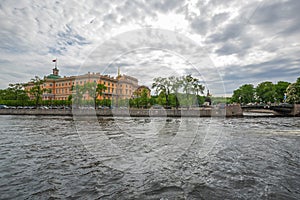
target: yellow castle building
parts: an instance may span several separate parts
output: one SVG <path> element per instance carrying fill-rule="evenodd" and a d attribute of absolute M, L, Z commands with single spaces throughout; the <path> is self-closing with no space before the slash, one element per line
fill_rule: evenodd
<path fill-rule="evenodd" d="M 52 74 L 44 77 L 44 82 L 41 89 L 47 89 L 47 92 L 44 92 L 42 98 L 44 100 L 68 100 L 69 96 L 72 95 L 72 87 L 78 85 L 82 86 L 87 83 L 92 82 L 105 85 L 107 89 L 103 93 L 103 95 L 98 97 L 98 99 L 108 99 L 112 100 L 113 98 L 120 99 L 129 99 L 134 97 L 134 93 L 139 87 L 138 83 L 138 79 L 134 77 L 122 74 L 121 76 L 119 68 L 117 77 L 113 77 L 108 75 L 103 75 L 99 73 L 91 73 L 89 72 L 86 74 L 75 76 L 61 77 L 59 74 L 59 70 L 56 65 L 53 69 Z M 28 82 L 26 85 L 25 90 L 29 91 L 34 85 L 33 82 Z M 89 100 L 91 99 L 86 92 L 83 96 L 83 100 Z M 34 96 L 29 95 L 32 100 Z M 148 87 L 149 93 L 150 97 L 150 89 Z"/>

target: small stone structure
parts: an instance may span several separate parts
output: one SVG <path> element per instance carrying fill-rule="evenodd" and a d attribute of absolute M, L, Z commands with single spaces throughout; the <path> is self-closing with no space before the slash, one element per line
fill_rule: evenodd
<path fill-rule="evenodd" d="M 294 107 L 291 114 L 293 116 L 300 116 L 300 104 L 294 104 Z"/>

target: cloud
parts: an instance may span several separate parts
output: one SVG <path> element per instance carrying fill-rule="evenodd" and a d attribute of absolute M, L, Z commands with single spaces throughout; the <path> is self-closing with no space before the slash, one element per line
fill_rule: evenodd
<path fill-rule="evenodd" d="M 47 0 L 38 2 L 3 0 L 0 5 L 0 65 L 2 72 L 0 76 L 0 88 L 6 88 L 10 82 L 26 82 L 35 75 L 42 77 L 50 73 L 53 66 L 52 59 L 57 58 L 61 74 L 69 76 L 81 73 L 106 71 L 115 75 L 117 67 L 121 65 L 122 71 L 139 77 L 141 83 L 150 85 L 152 76 L 166 76 L 173 73 L 182 75 L 190 73 L 203 78 L 213 94 L 221 94 L 225 92 L 220 85 L 223 79 L 226 90 L 229 94 L 242 83 L 253 80 L 257 82 L 269 79 L 275 80 L 288 80 L 292 82 L 299 76 L 300 30 L 300 3 L 296 0 L 275 0 L 239 1 L 235 0 L 185 1 L 162 0 L 148 1 L 129 0 L 123 1 L 114 0 L 58 1 Z M 152 30 L 166 30 L 163 33 Z M 148 32 L 136 31 L 148 29 Z M 130 44 L 125 41 L 136 41 Z M 134 49 L 141 46 L 145 49 Z M 103 56 L 103 52 L 110 56 Z"/>

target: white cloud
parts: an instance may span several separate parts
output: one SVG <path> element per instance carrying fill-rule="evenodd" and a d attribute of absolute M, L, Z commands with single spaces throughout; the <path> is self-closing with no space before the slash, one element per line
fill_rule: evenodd
<path fill-rule="evenodd" d="M 174 44 L 168 43 L 168 35 L 162 35 L 155 47 L 160 46 L 162 50 L 174 50 L 171 52 L 154 50 L 135 53 L 120 54 L 116 62 L 125 66 L 130 72 L 135 68 L 141 69 L 140 82 L 149 84 L 153 75 L 167 75 L 173 72 L 180 74 L 191 73 L 190 66 L 185 59 L 202 64 L 199 68 L 203 70 L 204 78 L 219 85 L 219 80 L 213 79 L 213 73 L 208 73 L 213 68 L 218 68 L 224 79 L 226 92 L 230 93 L 240 85 L 248 80 L 264 81 L 271 75 L 267 72 L 271 70 L 272 80 L 286 80 L 293 81 L 300 76 L 299 59 L 300 46 L 298 40 L 300 34 L 299 1 L 295 0 L 279 1 L 264 0 L 258 1 L 211 0 L 163 1 L 138 1 L 134 0 L 120 1 L 89 1 L 23 1 L 3 0 L 0 5 L 0 65 L 2 73 L 0 75 L 0 88 L 6 88 L 9 82 L 25 82 L 35 75 L 43 76 L 50 73 L 53 66 L 52 59 L 57 57 L 62 75 L 73 75 L 87 68 L 80 69 L 80 65 L 90 65 L 92 69 L 97 70 L 104 66 L 107 60 L 98 57 L 93 58 L 101 46 L 106 42 L 123 34 L 128 38 L 137 39 L 138 35 L 129 36 L 125 33 L 147 27 L 162 29 L 181 34 L 192 40 L 199 47 L 192 50 L 197 50 L 200 54 L 186 55 L 191 52 L 189 48 L 190 43 L 180 38 L 173 38 Z M 119 52 L 118 49 L 127 47 L 121 40 L 105 50 Z M 223 89 L 218 89 L 216 85 L 214 94 L 221 94 Z M 147 42 L 140 38 L 139 43 Z M 207 58 L 201 62 L 199 57 Z M 164 38 L 166 42 L 161 42 Z"/>

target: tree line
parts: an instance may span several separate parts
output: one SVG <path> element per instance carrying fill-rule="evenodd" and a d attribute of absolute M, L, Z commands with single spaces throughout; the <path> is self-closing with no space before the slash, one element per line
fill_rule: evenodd
<path fill-rule="evenodd" d="M 96 101 L 98 96 L 102 96 L 103 92 L 106 88 L 103 84 L 91 83 L 87 83 L 81 86 L 81 85 L 72 86 L 71 90 L 72 90 L 74 95 L 70 95 L 67 100 L 42 100 L 43 94 L 50 94 L 52 93 L 51 89 L 46 89 L 42 87 L 42 86 L 45 81 L 39 77 L 37 76 L 31 80 L 32 86 L 29 91 L 26 91 L 25 88 L 27 84 L 18 83 L 14 84 L 9 84 L 9 88 L 0 90 L 0 104 L 4 104 L 10 106 L 35 106 L 37 107 L 41 105 L 52 105 L 57 106 L 62 105 L 66 105 L 70 106 L 72 103 L 85 105 L 89 105 L 91 101 L 84 101 L 82 99 L 83 95 L 86 93 L 93 99 L 92 102 L 96 102 L 94 104 L 95 108 L 97 104 L 110 105 L 110 103 L 106 100 L 100 101 Z M 31 100 L 28 94 L 30 94 L 33 98 Z"/>
<path fill-rule="evenodd" d="M 152 89 L 155 89 L 155 93 L 157 96 L 157 103 L 161 105 L 165 105 L 166 107 L 170 107 L 170 106 L 178 108 L 180 106 L 185 106 L 200 105 L 204 103 L 204 97 L 199 96 L 199 94 L 203 94 L 205 87 L 201 84 L 200 80 L 196 78 L 191 75 L 184 76 L 178 77 L 173 76 L 167 77 L 158 77 L 153 79 Z"/>
<path fill-rule="evenodd" d="M 295 103 L 300 103 L 300 76 L 295 83 L 291 83 L 283 81 L 280 81 L 275 84 L 269 81 L 261 82 L 255 87 L 251 84 L 245 84 L 239 87 L 238 89 L 234 90 L 231 100 L 233 102 L 244 104 L 253 103 L 281 103 L 285 102 L 294 104 Z"/>
<path fill-rule="evenodd" d="M 30 81 L 33 85 L 29 91 L 24 90 L 26 84 L 16 83 L 18 84 L 10 84 L 8 89 L 0 90 L 0 104 L 12 105 L 17 106 L 33 105 L 37 106 L 42 105 L 70 105 L 72 104 L 76 106 L 87 105 L 92 105 L 96 108 L 98 106 L 127 106 L 141 108 L 146 108 L 158 104 L 167 107 L 173 107 L 199 105 L 203 104 L 205 100 L 205 96 L 200 96 L 204 91 L 205 87 L 200 83 L 199 79 L 195 78 L 190 75 L 178 77 L 173 76 L 167 77 L 158 77 L 153 79 L 152 89 L 155 89 L 155 95 L 148 97 L 148 91 L 145 89 L 139 92 L 135 91 L 132 99 L 119 99 L 117 98 L 112 100 L 108 99 L 99 100 L 99 97 L 103 96 L 104 91 L 107 89 L 105 85 L 92 82 L 85 83 L 84 85 L 75 85 L 71 87 L 72 95 L 69 96 L 68 100 L 42 100 L 43 95 L 52 93 L 51 89 L 44 89 L 42 86 L 45 81 L 37 76 Z M 86 93 L 92 100 L 84 100 L 84 96 Z M 28 95 L 29 94 L 34 98 L 30 100 Z"/>
<path fill-rule="evenodd" d="M 99 100 L 99 97 L 103 96 L 104 91 L 107 89 L 105 85 L 92 82 L 79 85 L 72 86 L 72 95 L 69 96 L 68 100 L 42 100 L 42 95 L 53 92 L 51 90 L 43 88 L 42 86 L 45 81 L 38 77 L 31 79 L 33 86 L 29 91 L 25 91 L 26 84 L 19 83 L 13 84 L 9 84 L 9 88 L 0 90 L 0 104 L 12 106 L 67 105 L 92 105 L 96 108 L 98 106 L 125 106 L 141 108 L 148 108 L 157 104 L 168 108 L 170 107 L 189 106 L 187 107 L 201 105 L 210 98 L 211 99 L 223 103 L 234 102 L 243 104 L 254 103 L 278 103 L 282 102 L 293 103 L 300 103 L 300 77 L 293 83 L 282 81 L 275 83 L 275 84 L 269 81 L 261 82 L 255 87 L 251 84 L 244 84 L 234 91 L 231 99 L 211 97 L 204 96 L 203 93 L 205 88 L 198 79 L 189 75 L 185 76 L 177 77 L 173 76 L 167 77 L 158 77 L 153 79 L 152 89 L 154 89 L 155 95 L 148 96 L 148 91 L 144 89 L 140 92 L 135 91 L 132 99 L 105 99 Z M 86 94 L 92 99 L 88 100 L 84 100 L 83 97 Z M 34 99 L 29 99 L 28 92 L 33 98 Z"/>

